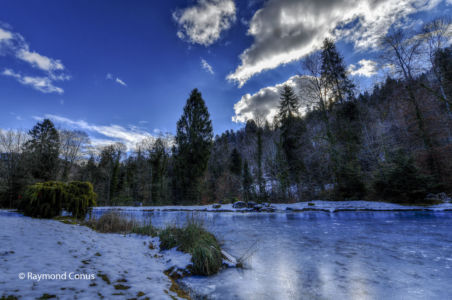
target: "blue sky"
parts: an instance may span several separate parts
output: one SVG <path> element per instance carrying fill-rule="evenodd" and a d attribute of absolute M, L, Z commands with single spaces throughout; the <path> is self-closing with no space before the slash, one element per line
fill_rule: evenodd
<path fill-rule="evenodd" d="M 317 49 L 326 36 L 334 37 L 348 65 L 355 81 L 366 87 L 378 79 L 376 37 L 386 32 L 390 26 L 416 26 L 437 16 L 451 14 L 451 0 L 358 1 L 350 0 L 317 1 L 299 0 L 238 1 L 230 0 L 162 1 L 37 1 L 5 0 L 0 5 L 0 128 L 17 128 L 27 130 L 35 124 L 37 119 L 48 116 L 60 127 L 84 130 L 96 140 L 122 140 L 129 144 L 149 134 L 155 135 L 158 131 L 174 133 L 177 121 L 190 91 L 195 87 L 201 91 L 210 111 L 215 133 L 244 126 L 241 122 L 259 110 L 269 114 L 277 101 L 275 90 L 278 86 L 301 72 L 299 59 Z"/>

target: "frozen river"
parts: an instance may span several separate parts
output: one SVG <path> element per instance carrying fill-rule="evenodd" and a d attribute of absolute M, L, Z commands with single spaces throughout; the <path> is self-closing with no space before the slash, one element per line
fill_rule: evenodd
<path fill-rule="evenodd" d="M 226 213 L 196 212 L 197 216 L 203 220 L 206 227 L 218 236 L 225 250 L 237 257 L 246 256 L 245 269 L 227 269 L 215 276 L 184 278 L 183 283 L 200 295 L 215 299 L 452 299 L 452 212 L 408 212 L 338 212 L 334 213 L 318 212 L 284 213 Z M 153 224 L 157 226 L 176 221 L 183 224 L 191 212 L 152 212 L 134 211 L 127 213 L 139 218 L 151 217 Z"/>

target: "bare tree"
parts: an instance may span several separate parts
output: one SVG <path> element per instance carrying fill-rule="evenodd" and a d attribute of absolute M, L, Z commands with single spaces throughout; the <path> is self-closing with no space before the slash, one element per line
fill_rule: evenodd
<path fill-rule="evenodd" d="M 0 166 L 5 170 L 1 172 L 0 180 L 4 180 L 6 182 L 7 192 L 7 196 L 9 199 L 9 207 L 13 207 L 12 201 L 15 200 L 17 187 L 19 178 L 18 173 L 21 161 L 21 157 L 23 150 L 25 144 L 29 137 L 25 132 L 18 130 L 0 130 L 0 161 L 2 162 Z"/>
<path fill-rule="evenodd" d="M 386 35 L 381 37 L 381 47 L 382 52 L 381 56 L 382 60 L 389 64 L 396 75 L 403 80 L 405 89 L 408 95 L 407 99 L 413 106 L 418 128 L 425 147 L 429 154 L 429 161 L 430 169 L 436 173 L 437 168 L 435 162 L 433 152 L 433 146 L 431 138 L 426 129 L 424 115 L 421 109 L 420 100 L 416 96 L 416 77 L 425 70 L 425 66 L 422 62 L 422 39 L 417 35 L 410 35 L 410 33 L 399 28 L 400 29 L 393 29 Z"/>
<path fill-rule="evenodd" d="M 59 133 L 61 145 L 60 152 L 61 157 L 63 161 L 62 179 L 67 180 L 69 176 L 71 170 L 75 163 L 83 158 L 87 153 L 87 146 L 89 146 L 90 142 L 89 138 L 85 132 L 76 130 L 72 131 L 68 130 L 61 130 Z"/>
<path fill-rule="evenodd" d="M 431 88 L 424 85 L 422 86 L 431 92 L 439 99 L 445 102 L 449 115 L 450 113 L 450 105 L 452 104 L 452 100 L 448 98 L 445 92 L 445 83 L 444 83 L 438 66 L 436 60 L 436 58 L 438 51 L 448 46 L 452 37 L 452 21 L 450 17 L 440 17 L 424 25 L 421 34 L 421 36 L 427 49 L 426 50 L 433 74 L 438 84 L 440 92 L 439 94 Z"/>

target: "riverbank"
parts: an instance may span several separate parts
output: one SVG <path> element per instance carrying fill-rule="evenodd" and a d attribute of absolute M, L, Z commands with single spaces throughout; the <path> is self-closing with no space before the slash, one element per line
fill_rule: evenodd
<path fill-rule="evenodd" d="M 103 298 L 110 299 L 116 297 L 120 299 L 132 298 L 143 299 L 177 299 L 178 295 L 172 287 L 173 281 L 163 272 L 173 267 L 184 269 L 190 264 L 191 255 L 174 250 L 159 251 L 159 239 L 147 236 L 98 233 L 84 226 L 65 224 L 60 221 L 29 218 L 11 211 L 0 210 L 0 267 L 2 274 L 0 281 L 0 297 L 11 295 L 25 299 L 48 298 L 52 296 L 62 299 L 74 298 L 93 299 Z"/>
<path fill-rule="evenodd" d="M 403 205 L 385 202 L 363 201 L 330 201 L 317 200 L 313 201 L 286 204 L 270 204 L 275 208 L 275 212 L 291 212 L 314 211 L 336 212 L 345 211 L 452 211 L 452 203 L 443 203 L 439 204 L 422 206 L 416 205 Z M 220 212 L 253 212 L 253 209 L 245 208 L 234 208 L 232 204 L 223 204 L 218 207 L 217 205 L 203 205 L 181 206 L 103 206 L 93 208 L 98 211 L 107 210 L 112 210 L 131 211 L 135 210 L 152 211 L 197 211 Z"/>

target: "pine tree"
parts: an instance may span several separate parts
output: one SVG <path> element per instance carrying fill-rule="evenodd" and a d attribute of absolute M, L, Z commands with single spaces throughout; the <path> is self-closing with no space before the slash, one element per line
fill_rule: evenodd
<path fill-rule="evenodd" d="M 242 169 L 242 159 L 240 154 L 237 149 L 235 147 L 231 153 L 230 162 L 230 171 L 235 175 L 236 175 L 240 176 Z"/>
<path fill-rule="evenodd" d="M 281 92 L 280 99 L 278 118 L 281 123 L 283 123 L 299 115 L 299 102 L 298 98 L 295 94 L 294 90 L 288 85 L 284 85 Z"/>
<path fill-rule="evenodd" d="M 161 138 L 158 138 L 155 142 L 152 148 L 151 153 L 150 159 L 152 168 L 152 182 L 151 191 L 152 201 L 154 205 L 161 203 L 164 197 L 164 187 L 166 171 L 168 158 L 168 154 L 166 152 L 165 147 Z"/>
<path fill-rule="evenodd" d="M 337 50 L 334 41 L 328 38 L 323 41 L 321 56 L 322 61 L 321 72 L 321 76 L 323 81 L 327 86 L 331 94 L 330 99 L 330 105 L 337 102 L 341 103 L 354 98 L 354 85 L 347 76 L 346 70 L 343 59 Z"/>
<path fill-rule="evenodd" d="M 299 107 L 298 98 L 292 88 L 285 84 L 281 92 L 278 118 L 280 126 L 280 146 L 284 154 L 292 182 L 294 183 L 298 182 L 300 174 L 304 167 L 301 157 L 299 155 L 301 136 L 305 130 L 304 123 L 299 116 Z"/>
<path fill-rule="evenodd" d="M 42 122 L 38 122 L 29 132 L 31 138 L 26 145 L 27 152 L 30 154 L 32 175 L 38 180 L 43 181 L 56 180 L 58 169 L 58 159 L 60 148 L 60 141 L 58 132 L 55 128 L 54 124 L 48 119 L 44 119 Z"/>
<path fill-rule="evenodd" d="M 175 193 L 178 201 L 191 202 L 199 202 L 201 193 L 201 179 L 206 169 L 210 154 L 213 134 L 212 125 L 208 110 L 202 97 L 200 92 L 195 88 L 186 103 L 183 114 L 177 124 L 176 146 L 175 153 L 176 180 Z"/>

